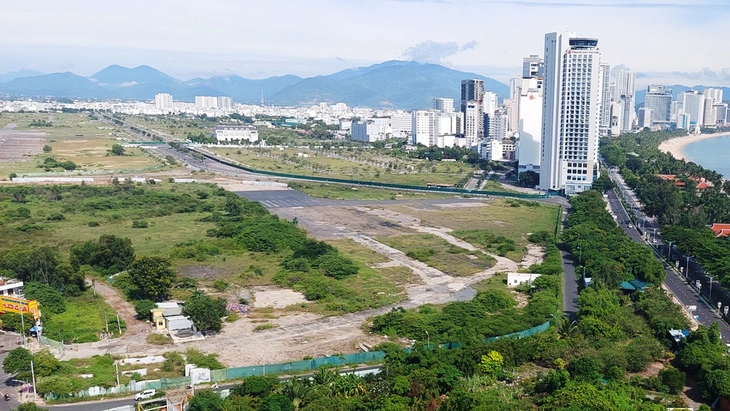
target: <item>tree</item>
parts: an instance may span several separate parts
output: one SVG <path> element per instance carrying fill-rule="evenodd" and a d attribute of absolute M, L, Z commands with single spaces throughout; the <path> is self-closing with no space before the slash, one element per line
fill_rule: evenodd
<path fill-rule="evenodd" d="M 29 282 L 24 287 L 24 293 L 27 299 L 32 300 L 38 300 L 43 310 L 44 314 L 47 311 L 54 314 L 62 313 L 66 311 L 65 300 L 62 293 L 53 287 L 43 283 L 37 282 Z"/>
<path fill-rule="evenodd" d="M 159 257 L 149 257 L 145 256 L 136 260 L 131 266 L 129 270 L 130 279 L 135 288 L 140 299 L 147 299 L 155 301 L 160 301 L 168 297 L 171 286 L 175 277 L 175 273 L 171 268 L 170 263 L 167 259 Z"/>
<path fill-rule="evenodd" d="M 97 242 L 92 241 L 88 241 L 82 244 L 72 246 L 69 259 L 72 266 L 77 270 L 82 265 L 89 265 L 93 267 L 104 271 L 108 274 L 113 274 L 126 269 L 131 265 L 135 258 L 135 252 L 132 246 L 132 241 L 128 238 L 124 238 L 113 235 L 101 235 Z"/>
<path fill-rule="evenodd" d="M 351 260 L 339 254 L 331 254 L 326 254 L 318 258 L 315 263 L 320 272 L 326 276 L 335 278 L 336 279 L 342 279 L 355 274 L 359 271 L 357 265 Z"/>
<path fill-rule="evenodd" d="M 29 350 L 19 347 L 10 351 L 7 356 L 3 361 L 3 370 L 8 374 L 15 374 L 19 379 L 28 380 L 31 378 L 31 366 L 30 364 L 33 359 L 33 357 Z"/>
<path fill-rule="evenodd" d="M 520 186 L 525 187 L 529 187 L 531 188 L 539 185 L 539 174 L 533 171 L 527 171 L 519 173 L 518 180 Z"/>
<path fill-rule="evenodd" d="M 44 153 L 50 153 L 52 151 L 52 147 L 49 145 L 44 145 L 42 150 L 43 150 Z"/>
<path fill-rule="evenodd" d="M 119 144 L 113 144 L 111 150 L 110 149 L 110 154 L 114 156 L 122 156 L 125 154 L 125 150 L 123 146 Z"/>
<path fill-rule="evenodd" d="M 226 401 L 221 396 L 219 392 L 211 390 L 196 390 L 195 394 L 188 404 L 187 411 L 222 411 L 228 409 L 225 407 Z"/>
<path fill-rule="evenodd" d="M 232 392 L 240 396 L 246 396 L 248 395 L 261 398 L 268 396 L 273 389 L 278 380 L 274 377 L 253 376 L 244 379 L 242 383 L 237 385 L 232 388 Z"/>
<path fill-rule="evenodd" d="M 136 318 L 143 321 L 149 321 L 151 317 L 151 310 L 157 306 L 154 301 L 143 299 L 145 300 L 139 300 L 134 302 L 134 306 L 136 314 Z"/>
<path fill-rule="evenodd" d="M 201 292 L 197 291 L 185 302 L 182 312 L 183 315 L 188 316 L 198 330 L 207 331 L 205 330 L 220 331 L 222 324 L 222 319 L 226 314 L 226 301 L 221 298 L 213 298 Z"/>
<path fill-rule="evenodd" d="M 504 358 L 498 351 L 492 350 L 487 355 L 483 355 L 480 362 L 479 367 L 480 371 L 487 375 L 494 377 L 501 371 L 504 363 Z"/>
<path fill-rule="evenodd" d="M 662 384 L 666 386 L 671 394 L 677 394 L 681 393 L 684 388 L 685 384 L 685 374 L 679 370 L 671 366 L 659 372 L 659 378 Z"/>
<path fill-rule="evenodd" d="M 279 394 L 273 394 L 275 395 L 270 395 L 262 399 L 257 408 L 258 411 L 294 411 L 295 409 L 294 405 L 291 400 L 284 396 Z"/>

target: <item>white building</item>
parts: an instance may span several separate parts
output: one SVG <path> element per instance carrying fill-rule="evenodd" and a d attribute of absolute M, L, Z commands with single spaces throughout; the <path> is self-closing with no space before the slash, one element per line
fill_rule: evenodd
<path fill-rule="evenodd" d="M 470 101 L 466 105 L 464 113 L 464 136 L 467 142 L 467 147 L 475 146 L 479 140 L 483 137 L 484 129 L 484 118 L 482 110 L 482 102 Z"/>
<path fill-rule="evenodd" d="M 155 95 L 155 107 L 159 110 L 164 112 L 168 112 L 173 110 L 174 106 L 173 99 L 172 95 L 167 93 L 159 93 Z"/>
<path fill-rule="evenodd" d="M 518 172 L 531 171 L 539 172 L 540 168 L 541 150 L 543 97 L 542 93 L 542 89 L 532 88 L 522 88 L 519 98 L 518 142 L 517 146 Z"/>
<path fill-rule="evenodd" d="M 715 103 L 713 107 L 715 111 L 715 115 L 716 123 L 718 127 L 723 127 L 727 125 L 728 121 L 727 113 L 728 113 L 728 103 Z"/>
<path fill-rule="evenodd" d="M 662 85 L 649 85 L 647 90 L 644 107 L 652 110 L 652 124 L 667 124 L 671 121 L 672 107 L 672 90 Z"/>
<path fill-rule="evenodd" d="M 404 136 L 409 135 L 412 131 L 412 113 L 398 113 L 391 115 L 391 128 L 394 135 Z"/>
<path fill-rule="evenodd" d="M 420 144 L 429 147 L 433 146 L 437 144 L 438 130 L 438 111 L 434 110 L 414 110 L 412 113 L 412 125 L 411 138 L 412 143 L 417 145 Z"/>
<path fill-rule="evenodd" d="M 502 140 L 482 140 L 479 145 L 479 152 L 481 157 L 489 161 L 498 161 L 502 160 L 504 156 Z"/>
<path fill-rule="evenodd" d="M 247 142 L 252 143 L 257 142 L 259 138 L 256 127 L 247 125 L 229 125 L 217 125 L 215 129 L 215 137 L 219 143 L 224 142 L 238 141 L 241 143 Z"/>
<path fill-rule="evenodd" d="M 579 38 L 572 32 L 557 32 L 545 34 L 545 70 L 542 137 L 542 155 L 540 165 L 540 188 L 547 190 L 564 190 L 567 195 L 577 194 L 590 188 L 594 179 L 599 176 L 598 161 L 598 127 L 602 90 L 600 63 L 601 56 L 597 39 Z"/>
<path fill-rule="evenodd" d="M 488 115 L 493 114 L 497 110 L 498 106 L 498 97 L 495 92 L 485 91 L 483 98 L 483 113 Z"/>
<path fill-rule="evenodd" d="M 231 97 L 224 96 L 221 96 L 217 97 L 217 108 L 219 108 L 225 110 L 231 110 L 232 108 L 233 102 Z"/>
<path fill-rule="evenodd" d="M 689 119 L 689 124 L 698 127 L 703 126 L 704 115 L 705 95 L 695 90 L 690 90 L 685 92 L 680 93 L 678 97 L 678 113 L 684 113 L 688 115 Z"/>
<path fill-rule="evenodd" d="M 387 139 L 392 132 L 390 125 L 390 118 L 373 118 L 371 119 L 367 119 L 363 121 L 353 121 L 351 125 L 351 136 L 353 140 L 368 142 L 378 141 Z"/>
<path fill-rule="evenodd" d="M 195 96 L 195 102 L 196 108 L 201 110 L 214 108 L 218 108 L 218 101 L 217 97 L 211 96 Z"/>
<path fill-rule="evenodd" d="M 486 129 L 487 133 L 486 137 L 489 139 L 493 139 L 502 140 L 508 136 L 509 126 L 509 117 L 511 113 L 508 111 L 506 107 L 498 108 L 492 115 L 487 116 L 487 121 L 488 121 Z"/>
<path fill-rule="evenodd" d="M 453 98 L 433 98 L 433 108 L 440 111 L 445 112 L 454 112 L 454 102 Z"/>

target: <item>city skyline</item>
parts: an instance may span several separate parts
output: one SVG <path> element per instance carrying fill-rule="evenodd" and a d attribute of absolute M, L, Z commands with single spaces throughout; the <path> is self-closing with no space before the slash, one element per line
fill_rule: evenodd
<path fill-rule="evenodd" d="M 722 35 L 720 22 L 730 17 L 730 3 L 726 1 L 689 2 L 645 0 L 635 3 L 612 4 L 590 0 L 558 2 L 468 0 L 459 2 L 420 0 L 376 0 L 350 1 L 316 0 L 302 4 L 287 0 L 258 3 L 254 6 L 217 1 L 183 4 L 165 1 L 148 4 L 135 0 L 122 4 L 96 4 L 82 9 L 44 0 L 29 4 L 7 4 L 0 19 L 0 44 L 5 58 L 0 63 L 0 72 L 30 69 L 46 72 L 70 71 L 83 75 L 89 75 L 111 64 L 130 66 L 146 64 L 183 79 L 235 73 L 248 78 L 262 78 L 286 74 L 305 76 L 329 74 L 340 70 L 395 59 L 434 63 L 495 78 L 503 82 L 520 73 L 522 57 L 542 53 L 541 36 L 547 32 L 568 30 L 603 39 L 602 55 L 613 67 L 624 66 L 637 72 L 637 87 L 652 83 L 722 85 L 730 84 L 730 55 L 715 53 L 707 39 Z M 465 13 L 484 16 L 489 23 L 489 31 L 478 25 L 434 31 L 433 27 L 447 27 Z M 653 45 L 653 54 L 636 45 L 638 40 Z M 616 21 L 620 22 L 632 30 L 616 30 Z M 514 24 L 515 19 L 526 20 L 529 24 Z M 27 21 L 35 22 L 32 31 L 27 28 Z"/>

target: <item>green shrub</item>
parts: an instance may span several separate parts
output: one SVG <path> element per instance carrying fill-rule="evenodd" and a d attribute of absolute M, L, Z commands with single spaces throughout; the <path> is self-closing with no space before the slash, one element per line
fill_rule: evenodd
<path fill-rule="evenodd" d="M 220 280 L 217 280 L 213 281 L 212 286 L 215 290 L 221 292 L 225 291 L 229 287 L 229 283 L 227 281 L 218 279 Z"/>
<path fill-rule="evenodd" d="M 149 224 L 147 221 L 141 220 L 136 220 L 132 222 L 132 228 L 148 228 Z"/>

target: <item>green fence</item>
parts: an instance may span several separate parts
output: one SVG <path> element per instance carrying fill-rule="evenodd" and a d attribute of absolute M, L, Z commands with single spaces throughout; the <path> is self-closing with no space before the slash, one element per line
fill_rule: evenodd
<path fill-rule="evenodd" d="M 283 178 L 303 179 L 321 182 L 335 183 L 375 187 L 377 188 L 413 190 L 437 192 L 443 192 L 459 194 L 480 195 L 507 197 L 526 199 L 550 198 L 551 194 L 536 194 L 514 193 L 498 191 L 477 191 L 455 188 L 441 188 L 377 182 L 370 181 L 352 180 L 324 177 L 300 175 L 274 172 L 260 170 L 234 163 L 206 153 L 190 148 L 189 149 L 205 157 L 215 161 L 247 172 Z"/>
<path fill-rule="evenodd" d="M 306 360 L 284 363 L 255 366 L 231 368 L 225 370 L 226 374 L 225 380 L 230 380 L 239 379 L 252 376 L 267 374 L 288 374 L 314 370 L 323 366 L 331 366 L 333 367 L 377 361 L 382 361 L 385 357 L 385 353 L 381 351 L 348 354 L 337 356 L 322 357 Z M 210 378 L 213 379 L 213 374 Z"/>
<path fill-rule="evenodd" d="M 40 343 L 45 346 L 49 346 L 59 350 L 60 351 L 62 351 L 64 347 L 64 344 L 51 339 L 44 336 L 40 336 Z"/>

